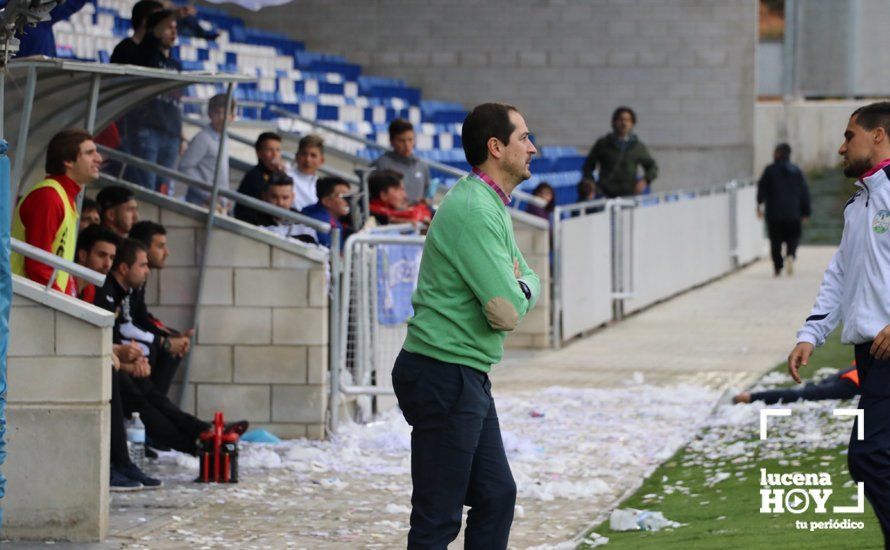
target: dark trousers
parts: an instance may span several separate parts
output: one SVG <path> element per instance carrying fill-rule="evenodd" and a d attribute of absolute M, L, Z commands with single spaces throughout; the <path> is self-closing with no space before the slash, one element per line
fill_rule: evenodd
<path fill-rule="evenodd" d="M 851 399 L 859 393 L 859 388 L 850 379 L 843 379 L 837 375 L 833 375 L 817 383 L 807 383 L 804 387 L 786 388 L 751 393 L 752 401 L 762 401 L 767 404 L 784 403 L 789 403 L 799 400 Z"/>
<path fill-rule="evenodd" d="M 515 507 L 516 487 L 505 453 L 488 375 L 473 368 L 443 362 L 402 350 L 395 363 L 392 375 L 394 389 L 406 421 L 413 427 L 411 439 L 411 462 L 413 489 L 408 549 L 444 549 L 460 532 L 463 506 L 470 506 L 465 533 L 465 548 L 493 550 L 506 548 Z"/>
<path fill-rule="evenodd" d="M 119 378 L 120 372 L 112 367 L 112 393 L 110 405 L 110 417 L 111 421 L 110 440 L 111 445 L 110 454 L 110 465 L 120 467 L 126 466 L 130 461 L 127 445 Z"/>
<path fill-rule="evenodd" d="M 802 225 L 800 220 L 792 221 L 781 221 L 767 221 L 768 234 L 771 246 L 771 254 L 776 274 L 780 272 L 783 266 L 782 244 L 786 244 L 786 256 L 795 257 L 797 248 L 801 237 L 802 229 Z"/>
<path fill-rule="evenodd" d="M 871 342 L 855 346 L 855 354 L 861 389 L 859 408 L 864 411 L 864 439 L 860 442 L 856 436 L 858 427 L 854 424 L 849 445 L 848 464 L 851 475 L 856 482 L 864 482 L 865 495 L 871 504 L 880 523 L 884 536 L 885 548 L 890 548 L 890 360 L 877 360 L 869 354 Z"/>
<path fill-rule="evenodd" d="M 155 389 L 162 395 L 168 395 L 170 387 L 180 364 L 181 358 L 175 356 L 161 349 L 157 349 L 153 351 L 151 358 L 152 365 L 150 378 Z"/>
<path fill-rule="evenodd" d="M 194 455 L 196 451 L 196 439 L 200 433 L 210 428 L 211 425 L 181 410 L 164 395 L 157 391 L 149 378 L 135 378 L 126 373 L 119 373 L 121 394 L 124 413 L 128 416 L 137 411 L 146 429 L 146 435 L 155 443 L 173 448 L 182 452 Z"/>

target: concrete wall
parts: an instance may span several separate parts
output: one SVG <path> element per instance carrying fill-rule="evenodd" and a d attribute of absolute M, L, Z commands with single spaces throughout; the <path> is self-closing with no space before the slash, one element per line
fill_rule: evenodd
<path fill-rule="evenodd" d="M 186 409 L 203 419 L 212 420 L 215 411 L 223 410 L 227 420 L 248 419 L 252 428 L 264 428 L 283 438 L 323 438 L 326 409 L 329 331 L 328 316 L 328 291 L 325 270 L 326 255 L 314 250 L 315 257 L 301 253 L 302 246 L 271 236 L 262 241 L 260 230 L 231 219 L 243 234 L 217 228 L 212 239 L 197 339 L 192 358 Z M 150 204 L 144 200 L 140 202 L 140 218 L 160 221 L 167 229 L 171 254 L 165 269 L 151 274 L 146 299 L 152 312 L 167 324 L 180 329 L 189 326 L 195 302 L 196 283 L 204 239 L 203 213 L 191 206 L 180 203 L 178 212 Z M 180 386 L 174 385 L 170 395 L 177 396 Z"/>
<path fill-rule="evenodd" d="M 58 293 L 44 293 L 41 286 L 15 276 L 10 325 L 11 332 L 8 365 L 8 455 L 2 469 L 8 480 L 6 495 L 3 499 L 4 521 L 2 537 L 14 539 L 66 539 L 76 541 L 102 540 L 108 531 L 111 370 L 111 336 L 112 314 Z"/>
<path fill-rule="evenodd" d="M 798 55 L 798 70 L 800 90 L 805 95 L 825 97 L 838 96 L 884 96 L 890 94 L 890 86 L 885 76 L 890 70 L 890 58 L 885 54 L 890 45 L 890 36 L 886 31 L 886 22 L 890 17 L 890 4 L 884 0 L 796 0 L 799 6 Z"/>
<path fill-rule="evenodd" d="M 513 217 L 513 224 L 514 233 L 517 245 L 530 268 L 540 277 L 542 294 L 533 310 L 522 321 L 517 329 L 509 333 L 505 341 L 505 348 L 533 348 L 542 349 L 551 347 L 551 304 L 550 299 L 551 289 L 550 266 L 550 229 L 542 229 L 528 223 L 524 223 L 521 218 Z"/>
<path fill-rule="evenodd" d="M 302 0 L 254 13 L 227 4 L 224 8 L 256 27 L 283 32 L 306 42 L 310 49 L 340 54 L 364 66 L 365 73 L 402 78 L 423 89 L 424 98 L 458 101 L 468 108 L 485 101 L 508 101 L 521 109 L 541 144 L 572 144 L 586 150 L 597 137 L 609 131 L 610 114 L 617 105 L 631 105 L 639 114 L 638 134 L 654 151 L 663 171 L 657 189 L 700 186 L 749 175 L 752 160 L 757 4 L 748 0 L 503 0 L 454 2 L 450 0 Z"/>
<path fill-rule="evenodd" d="M 792 160 L 806 169 L 819 169 L 837 166 L 841 159 L 837 152 L 843 140 L 843 135 L 850 116 L 854 110 L 869 101 L 796 101 L 788 104 L 787 108 L 780 102 L 759 102 L 756 109 L 755 125 L 756 131 L 754 172 L 756 177 L 760 176 L 764 167 L 772 162 L 772 155 L 775 145 L 785 140 L 792 146 Z"/>

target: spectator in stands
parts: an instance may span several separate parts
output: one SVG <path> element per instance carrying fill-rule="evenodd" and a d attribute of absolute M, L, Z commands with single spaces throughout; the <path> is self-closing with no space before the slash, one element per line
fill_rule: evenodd
<path fill-rule="evenodd" d="M 167 326 L 148 311 L 145 298 L 145 284 L 132 289 L 130 297 L 130 310 L 134 326 L 154 335 L 151 359 L 152 368 L 151 379 L 156 389 L 163 395 L 167 395 L 174 376 L 182 358 L 191 346 L 191 339 L 194 333 L 193 329 L 180 332 Z M 129 237 L 145 245 L 150 269 L 159 271 L 164 268 L 169 254 L 166 229 L 161 224 L 151 221 L 141 221 L 133 225 Z"/>
<path fill-rule="evenodd" d="M 182 137 L 182 121 L 180 107 L 180 91 L 157 96 L 127 114 L 127 129 L 125 135 L 126 148 L 132 154 L 147 161 L 169 168 L 174 168 L 178 159 Z M 139 46 L 135 64 L 146 67 L 181 71 L 181 63 L 171 55 L 177 38 L 177 28 L 176 13 L 170 10 L 162 10 L 148 14 L 146 22 L 146 34 Z M 149 171 L 129 166 L 126 176 L 129 180 L 149 189 L 169 194 L 173 192 L 172 183 L 166 178 Z"/>
<path fill-rule="evenodd" d="M 108 274 L 113 263 L 117 248 L 121 239 L 115 232 L 101 225 L 92 225 L 81 231 L 78 237 L 76 255 L 77 263 L 104 275 Z M 96 286 L 86 281 L 76 279 L 79 298 L 89 303 L 94 303 Z"/>
<path fill-rule="evenodd" d="M 138 220 L 138 204 L 132 191 L 126 188 L 117 186 L 110 186 L 101 190 L 96 197 L 100 210 L 101 224 L 115 231 L 120 237 L 126 237 L 132 227 Z"/>
<path fill-rule="evenodd" d="M 20 200 L 14 212 L 11 233 L 12 237 L 69 261 L 75 261 L 76 237 L 79 228 L 76 197 L 85 185 L 98 177 L 102 159 L 89 133 L 78 129 L 70 129 L 59 132 L 51 138 L 47 147 L 45 166 L 47 177 L 28 191 Z M 51 267 L 13 252 L 10 257 L 12 273 L 26 277 L 42 285 L 46 285 L 55 270 Z M 78 295 L 74 278 L 64 271 L 58 271 L 52 288 L 73 296 Z"/>
<path fill-rule="evenodd" d="M 401 174 L 409 203 L 414 204 L 426 201 L 430 188 L 430 173 L 428 165 L 414 155 L 415 135 L 412 123 L 404 119 L 394 119 L 389 126 L 389 134 L 392 151 L 385 153 L 372 164 L 377 170 L 392 170 Z"/>
<path fill-rule="evenodd" d="M 86 4 L 86 0 L 68 0 L 54 7 L 49 13 L 50 19 L 36 24 L 34 27 L 26 26 L 21 33 L 16 35 L 20 42 L 18 51 L 15 57 L 20 58 L 43 55 L 49 57 L 57 57 L 56 45 L 52 26 L 59 21 L 66 21 Z"/>
<path fill-rule="evenodd" d="M 193 455 L 197 452 L 197 437 L 212 426 L 181 410 L 154 387 L 150 375 L 150 368 L 143 363 L 140 371 L 129 373 L 119 370 L 118 377 L 123 413 L 129 415 L 138 411 L 146 429 L 146 434 L 155 448 L 169 447 Z M 124 239 L 118 250 L 114 264 L 104 286 L 97 292 L 95 305 L 116 313 L 113 335 L 114 343 L 121 344 L 131 340 L 128 326 L 133 324 L 130 308 L 130 299 L 133 289 L 143 286 L 150 272 L 147 249 L 142 243 L 133 239 Z M 150 358 L 142 344 L 137 340 L 144 355 Z M 245 422 L 239 424 L 239 428 L 247 426 Z"/>
<path fill-rule="evenodd" d="M 98 204 L 92 199 L 85 197 L 82 201 L 79 225 L 79 230 L 81 231 L 92 225 L 97 225 L 101 223 L 101 221 Z"/>
<path fill-rule="evenodd" d="M 793 263 L 802 232 L 802 222 L 808 221 L 810 214 L 810 197 L 807 182 L 801 169 L 790 161 L 791 149 L 787 143 L 781 143 L 774 149 L 774 162 L 766 167 L 758 183 L 757 201 L 758 205 L 757 215 L 763 219 L 765 213 L 775 277 L 779 276 L 784 266 L 789 276 L 793 274 Z M 782 248 L 783 242 L 787 250 L 783 261 Z"/>
<path fill-rule="evenodd" d="M 598 139 L 591 149 L 583 164 L 582 177 L 587 178 L 594 177 L 594 170 L 598 169 L 597 188 L 598 194 L 610 198 L 644 194 L 658 175 L 658 166 L 646 147 L 633 132 L 637 119 L 633 110 L 625 106 L 620 106 L 614 112 L 612 118 L 612 132 Z M 643 178 L 638 178 L 637 171 L 640 166 L 644 171 Z"/>
<path fill-rule="evenodd" d="M 296 157 L 296 169 L 288 174 L 293 179 L 294 185 L 294 196 L 293 207 L 299 210 L 316 203 L 316 184 L 318 179 L 317 172 L 324 162 L 324 140 L 319 136 L 310 134 L 305 136 L 300 140 Z"/>
<path fill-rule="evenodd" d="M 348 182 L 338 177 L 325 177 L 317 181 L 317 202 L 303 210 L 303 214 L 322 222 L 331 224 L 332 228 L 336 227 L 341 230 L 341 250 L 349 231 L 342 221 L 350 213 L 350 208 L 346 199 L 352 190 Z M 323 246 L 330 248 L 331 242 L 331 234 L 318 233 L 318 242 Z"/>
<path fill-rule="evenodd" d="M 529 203 L 526 208 L 527 212 L 539 217 L 549 220 L 555 207 L 555 193 L 553 188 L 548 182 L 540 182 L 533 191 L 533 195 L 548 202 L 545 206 L 539 206 Z"/>
<path fill-rule="evenodd" d="M 593 200 L 596 198 L 596 181 L 591 178 L 584 178 L 578 183 L 577 188 L 578 202 L 585 202 Z"/>
<path fill-rule="evenodd" d="M 133 35 L 120 41 L 115 47 L 110 58 L 110 63 L 123 64 L 137 64 L 139 53 L 139 46 L 146 34 L 146 22 L 149 15 L 164 9 L 163 4 L 156 0 L 140 0 L 133 5 L 131 13 L 131 23 L 133 30 Z"/>
<path fill-rule="evenodd" d="M 212 185 L 214 181 L 221 138 L 224 125 L 227 117 L 230 121 L 234 119 L 235 104 L 234 99 L 227 110 L 225 94 L 217 94 L 210 99 L 208 105 L 209 126 L 202 129 L 192 138 L 179 164 L 180 171 L 186 175 Z M 185 197 L 187 201 L 200 206 L 209 206 L 211 192 L 190 185 Z M 223 160 L 220 164 L 216 180 L 220 188 L 229 189 L 229 168 L 228 147 L 224 144 Z"/>
<path fill-rule="evenodd" d="M 258 211 L 253 218 L 254 224 L 283 237 L 290 238 L 313 244 L 319 243 L 316 231 L 309 227 L 291 220 Z M 265 186 L 262 197 L 265 202 L 278 207 L 296 213 L 300 212 L 292 207 L 294 190 L 293 181 L 285 172 L 273 172 Z"/>
<path fill-rule="evenodd" d="M 271 132 L 263 132 L 258 137 L 255 143 L 255 151 L 259 162 L 252 169 L 246 172 L 237 190 L 240 193 L 259 200 L 263 200 L 263 192 L 267 183 L 275 172 L 284 172 L 285 167 L 282 161 L 281 146 L 281 138 L 278 134 Z M 234 207 L 234 216 L 238 219 L 260 226 L 256 217 L 262 215 L 257 211 L 246 206 L 236 203 Z"/>
<path fill-rule="evenodd" d="M 424 202 L 409 207 L 407 192 L 403 184 L 402 175 L 394 170 L 380 170 L 369 174 L 370 211 L 380 225 L 409 222 L 414 223 L 429 223 L 433 215 Z"/>

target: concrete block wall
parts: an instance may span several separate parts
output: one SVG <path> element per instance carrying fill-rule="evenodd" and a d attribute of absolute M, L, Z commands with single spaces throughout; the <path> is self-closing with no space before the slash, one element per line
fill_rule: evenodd
<path fill-rule="evenodd" d="M 551 347 L 551 307 L 550 300 L 551 288 L 550 265 L 550 230 L 524 223 L 519 219 L 513 219 L 513 226 L 516 243 L 528 265 L 540 277 L 542 294 L 533 310 L 525 316 L 517 329 L 509 333 L 505 341 L 505 348 L 531 348 L 542 349 Z"/>
<path fill-rule="evenodd" d="M 570 144 L 587 151 L 596 138 L 609 131 L 611 113 L 619 104 L 634 107 L 639 117 L 638 134 L 650 146 L 662 169 L 656 190 L 702 186 L 751 175 L 753 126 L 756 83 L 757 3 L 746 0 L 506 0 L 459 2 L 448 0 L 301 0 L 295 13 L 293 4 L 267 8 L 255 13 L 229 5 L 225 8 L 254 26 L 289 34 L 316 50 L 340 54 L 362 65 L 367 74 L 397 77 L 421 88 L 426 99 L 459 101 L 467 108 L 486 101 L 506 101 L 519 107 L 541 144 Z"/>
<path fill-rule="evenodd" d="M 185 391 L 187 409 L 202 419 L 212 420 L 215 411 L 222 410 L 227 420 L 248 419 L 252 427 L 267 429 L 282 438 L 323 438 L 328 393 L 326 380 L 329 336 L 328 285 L 324 262 L 299 253 L 300 246 L 282 241 L 279 247 L 271 243 L 279 239 L 256 239 L 260 231 L 236 221 L 230 221 L 243 229 L 238 232 L 216 227 L 211 239 L 198 333 L 191 361 L 190 382 Z M 151 311 L 168 325 L 180 329 L 188 327 L 191 321 L 205 230 L 198 211 L 192 216 L 141 201 L 140 218 L 157 220 L 166 227 L 171 254 L 166 269 L 151 274 L 146 298 Z M 170 391 L 176 397 L 182 385 L 177 383 Z"/>
<path fill-rule="evenodd" d="M 783 141 L 788 142 L 792 149 L 792 160 L 807 170 L 828 168 L 837 166 L 841 159 L 837 152 L 843 140 L 843 135 L 853 110 L 873 100 L 799 100 L 785 104 L 778 102 L 758 102 L 756 109 L 756 131 L 754 169 L 754 177 L 759 177 L 765 167 L 772 162 L 773 150 L 776 144 Z"/>
<path fill-rule="evenodd" d="M 111 338 L 112 314 L 54 292 L 41 302 L 42 287 L 16 276 L 10 322 L 10 342 L 8 355 L 7 458 L 2 470 L 8 481 L 2 504 L 4 512 L 3 539 L 65 539 L 75 541 L 96 541 L 105 538 L 108 529 L 111 372 Z"/>

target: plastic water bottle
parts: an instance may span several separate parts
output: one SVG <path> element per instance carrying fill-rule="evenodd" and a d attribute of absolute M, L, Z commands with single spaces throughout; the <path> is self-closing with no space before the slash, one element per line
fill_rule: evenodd
<path fill-rule="evenodd" d="M 130 460 L 137 466 L 142 468 L 145 460 L 145 427 L 141 420 L 138 412 L 133 412 L 131 418 L 126 427 L 127 443 Z"/>

